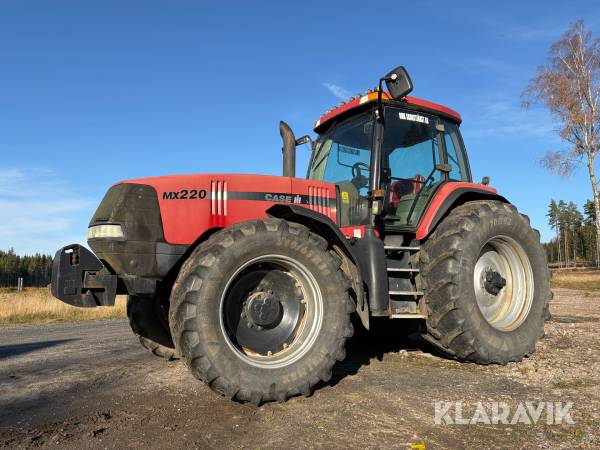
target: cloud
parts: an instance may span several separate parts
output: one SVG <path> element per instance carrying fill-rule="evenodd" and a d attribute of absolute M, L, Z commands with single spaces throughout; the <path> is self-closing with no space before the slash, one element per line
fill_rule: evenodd
<path fill-rule="evenodd" d="M 473 138 L 482 138 L 492 136 L 496 138 L 520 136 L 525 137 L 537 137 L 542 138 L 555 137 L 555 129 L 551 118 L 547 112 L 539 108 L 523 109 L 517 100 L 510 101 L 502 97 L 490 97 L 486 99 L 474 102 L 468 110 L 463 112 L 465 119 L 464 133 Z"/>
<path fill-rule="evenodd" d="M 468 61 L 468 63 L 471 67 L 475 67 L 483 70 L 489 72 L 493 72 L 499 74 L 503 76 L 517 76 L 526 73 L 527 69 L 514 65 L 506 61 L 496 59 L 482 58 L 475 58 Z"/>
<path fill-rule="evenodd" d="M 530 27 L 514 28 L 501 31 L 498 33 L 500 37 L 512 40 L 523 41 L 542 40 L 558 38 L 566 29 L 568 24 L 562 24 L 560 25 L 555 25 L 551 26 L 534 28 Z"/>
<path fill-rule="evenodd" d="M 323 86 L 332 94 L 339 99 L 345 101 L 349 99 L 353 95 L 348 90 L 338 85 L 331 83 L 323 82 L 322 85 Z"/>
<path fill-rule="evenodd" d="M 76 193 L 51 170 L 44 168 L 33 168 L 23 169 L 14 167 L 0 168 L 0 232 L 0 249 L 14 248 L 19 253 L 51 252 L 68 243 L 67 238 L 84 238 L 85 228 L 79 230 L 75 227 L 81 225 L 86 220 L 80 212 L 88 212 L 93 206 L 91 201 Z"/>

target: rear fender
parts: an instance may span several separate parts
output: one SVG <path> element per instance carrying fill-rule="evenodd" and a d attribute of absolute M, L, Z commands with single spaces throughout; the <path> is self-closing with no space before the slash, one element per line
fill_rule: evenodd
<path fill-rule="evenodd" d="M 441 186 L 429 204 L 416 230 L 416 240 L 422 240 L 426 238 L 433 232 L 436 227 L 454 208 L 470 201 L 490 199 L 491 200 L 497 200 L 506 203 L 510 203 L 508 200 L 497 193 L 496 189 L 486 185 L 480 184 L 460 182 L 451 182 Z"/>

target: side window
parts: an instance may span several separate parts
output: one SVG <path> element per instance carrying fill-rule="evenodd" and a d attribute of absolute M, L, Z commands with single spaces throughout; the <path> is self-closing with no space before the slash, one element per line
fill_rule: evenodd
<path fill-rule="evenodd" d="M 448 162 L 451 166 L 452 170 L 449 175 L 450 180 L 463 181 L 468 181 L 468 176 L 465 161 L 463 155 L 462 147 L 458 129 L 458 127 L 454 124 L 446 122 L 445 125 L 446 132 L 445 133 L 445 140 Z"/>

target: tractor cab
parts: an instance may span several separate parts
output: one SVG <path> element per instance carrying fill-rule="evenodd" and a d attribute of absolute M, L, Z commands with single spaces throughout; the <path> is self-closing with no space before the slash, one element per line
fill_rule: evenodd
<path fill-rule="evenodd" d="M 335 184 L 338 191 L 339 222 L 342 227 L 368 224 L 369 218 L 369 206 L 373 198 L 373 190 L 382 193 L 380 213 L 386 229 L 408 230 L 416 227 L 431 197 L 442 184 L 451 181 L 472 181 L 466 153 L 459 129 L 460 115 L 448 108 L 418 99 L 404 96 L 394 100 L 387 92 L 374 92 L 356 97 L 328 112 L 316 122 L 314 129 L 319 135 L 310 161 L 307 175 L 308 179 L 327 181 Z M 380 138 L 374 139 L 374 134 L 378 125 Z M 377 147 L 375 156 L 373 148 Z"/>

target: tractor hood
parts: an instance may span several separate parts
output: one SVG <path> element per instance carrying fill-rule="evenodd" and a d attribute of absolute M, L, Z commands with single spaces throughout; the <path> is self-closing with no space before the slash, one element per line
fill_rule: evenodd
<path fill-rule="evenodd" d="M 134 179 L 123 181 L 110 188 L 91 222 L 90 227 L 102 224 L 128 222 L 127 227 L 139 220 L 144 224 L 136 224 L 135 228 L 153 228 L 153 235 L 158 234 L 167 244 L 190 245 L 205 233 L 244 221 L 266 217 L 266 209 L 277 203 L 288 203 L 297 204 L 318 212 L 336 221 L 336 187 L 331 183 L 295 178 L 276 176 L 236 174 L 191 174 Z M 132 235 L 125 229 L 125 239 Z"/>

